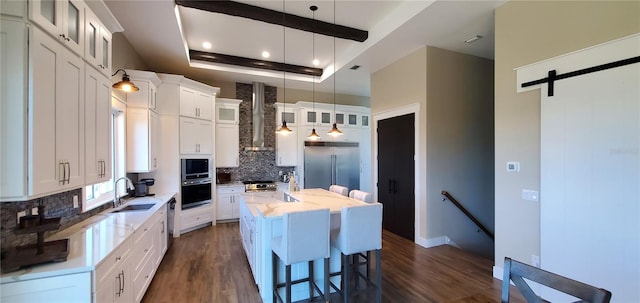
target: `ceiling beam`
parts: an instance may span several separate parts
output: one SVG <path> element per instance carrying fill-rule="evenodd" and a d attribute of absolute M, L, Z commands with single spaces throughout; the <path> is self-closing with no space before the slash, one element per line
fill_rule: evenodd
<path fill-rule="evenodd" d="M 278 25 L 338 38 L 346 39 L 360 42 L 364 42 L 368 37 L 368 31 L 358 29 L 317 20 L 286 13 L 285 12 L 284 17 L 282 12 L 242 3 L 225 0 L 210 1 L 196 0 L 175 0 L 176 4 L 182 6 L 206 11 L 215 13 L 219 13 L 256 20 Z"/>
<path fill-rule="evenodd" d="M 189 51 L 190 59 L 210 62 L 215 63 L 234 65 L 260 69 L 279 71 L 320 77 L 323 73 L 323 70 L 319 68 L 308 67 L 283 63 L 262 60 L 236 56 L 223 54 L 199 51 L 190 49 Z"/>

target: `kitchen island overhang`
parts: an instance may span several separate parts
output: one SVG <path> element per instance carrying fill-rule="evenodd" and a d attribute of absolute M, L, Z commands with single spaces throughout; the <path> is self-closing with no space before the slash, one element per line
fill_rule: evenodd
<path fill-rule="evenodd" d="M 244 249 L 263 302 L 272 302 L 272 265 L 271 242 L 273 237 L 281 236 L 282 228 L 282 214 L 289 212 L 312 210 L 329 208 L 331 215 L 331 229 L 339 227 L 341 208 L 349 206 L 367 205 L 367 203 L 321 189 L 304 189 L 299 191 L 290 192 L 286 191 L 247 193 L 241 194 L 240 215 L 240 231 Z M 308 283 L 298 284 L 292 287 L 292 301 L 308 299 Z M 308 273 L 308 267 L 306 263 L 292 264 L 292 280 L 305 277 Z M 332 247 L 330 261 L 330 272 L 340 272 L 340 252 Z M 314 262 L 315 281 L 322 290 L 324 286 L 323 279 L 323 262 Z M 330 279 L 336 285 L 340 285 L 340 276 L 335 276 Z M 278 266 L 279 277 L 284 277 L 284 266 Z"/>

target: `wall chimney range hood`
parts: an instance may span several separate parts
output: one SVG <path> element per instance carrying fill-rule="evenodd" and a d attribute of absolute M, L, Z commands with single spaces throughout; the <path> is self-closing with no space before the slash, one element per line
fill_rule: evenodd
<path fill-rule="evenodd" d="M 275 149 L 272 147 L 264 147 L 264 101 L 265 97 L 264 90 L 264 83 L 255 82 L 253 83 L 252 112 L 252 146 L 244 148 L 244 151 L 272 151 Z"/>

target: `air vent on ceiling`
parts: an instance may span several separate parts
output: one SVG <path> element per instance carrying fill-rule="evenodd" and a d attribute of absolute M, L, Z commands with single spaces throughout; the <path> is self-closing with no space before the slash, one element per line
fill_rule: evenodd
<path fill-rule="evenodd" d="M 354 65 L 349 69 L 354 70 L 356 70 L 360 68 L 360 65 Z"/>

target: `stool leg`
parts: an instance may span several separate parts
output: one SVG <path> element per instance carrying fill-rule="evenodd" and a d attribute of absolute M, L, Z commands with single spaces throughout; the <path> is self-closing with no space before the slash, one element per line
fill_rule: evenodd
<path fill-rule="evenodd" d="M 370 279 L 370 271 L 371 263 L 370 265 L 371 255 L 371 251 L 367 251 L 366 264 L 366 277 Z"/>
<path fill-rule="evenodd" d="M 354 272 L 355 284 L 354 288 L 355 290 L 359 289 L 359 281 L 360 277 L 358 274 L 360 271 L 360 257 L 359 253 L 356 253 L 351 256 Z"/>
<path fill-rule="evenodd" d="M 309 299 L 312 301 L 315 293 L 314 285 L 314 270 L 313 261 L 309 261 L 308 263 L 309 281 Z"/>
<path fill-rule="evenodd" d="M 343 301 L 344 303 L 348 303 L 349 302 L 349 298 L 350 292 L 349 293 L 350 275 L 350 271 L 349 256 L 342 254 L 343 272 L 342 278 L 343 280 Z"/>
<path fill-rule="evenodd" d="M 277 295 L 278 290 L 277 285 L 278 279 L 277 275 L 278 259 L 277 255 L 273 252 L 272 253 L 272 278 L 273 300 L 271 300 L 275 303 L 279 302 Z"/>
<path fill-rule="evenodd" d="M 330 281 L 329 279 L 330 277 L 329 258 L 325 258 L 324 261 L 324 292 L 323 297 L 326 303 L 329 303 L 330 289 Z"/>
<path fill-rule="evenodd" d="M 379 249 L 375 251 L 376 257 L 376 302 L 379 303 L 381 302 L 381 296 L 382 290 L 381 277 L 382 273 L 381 262 L 381 250 Z"/>
<path fill-rule="evenodd" d="M 286 290 L 286 303 L 291 303 L 291 265 L 286 265 L 286 280 L 285 284 Z"/>

